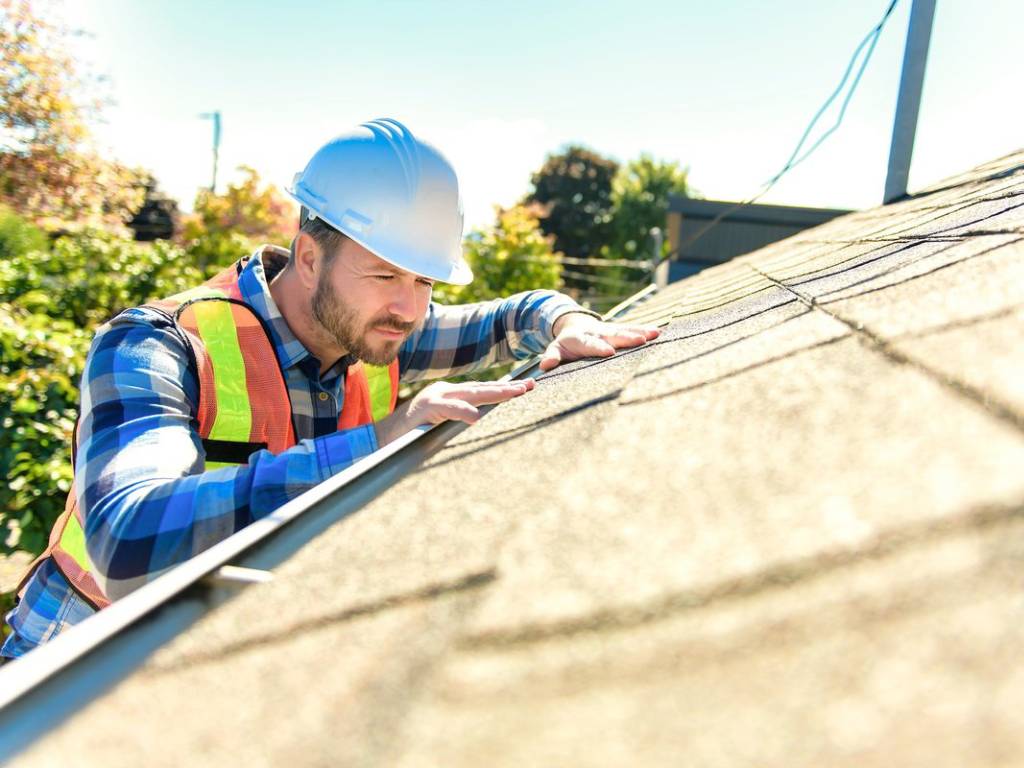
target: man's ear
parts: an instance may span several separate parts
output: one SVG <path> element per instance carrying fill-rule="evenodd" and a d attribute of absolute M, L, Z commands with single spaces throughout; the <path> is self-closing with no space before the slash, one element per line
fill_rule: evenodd
<path fill-rule="evenodd" d="M 322 255 L 320 246 L 312 236 L 305 232 L 299 230 L 294 243 L 294 267 L 302 285 L 311 291 L 315 290 L 319 279 L 319 273 L 322 267 Z"/>

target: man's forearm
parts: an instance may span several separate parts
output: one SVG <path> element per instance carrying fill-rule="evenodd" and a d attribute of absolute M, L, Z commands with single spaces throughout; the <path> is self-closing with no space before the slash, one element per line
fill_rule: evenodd
<path fill-rule="evenodd" d="M 554 337 L 554 323 L 567 313 L 588 312 L 570 298 L 554 291 L 529 291 L 503 299 L 466 305 L 451 306 L 432 304 L 421 329 L 406 342 L 400 354 L 399 361 L 403 380 L 431 379 L 471 372 L 542 352 Z"/>

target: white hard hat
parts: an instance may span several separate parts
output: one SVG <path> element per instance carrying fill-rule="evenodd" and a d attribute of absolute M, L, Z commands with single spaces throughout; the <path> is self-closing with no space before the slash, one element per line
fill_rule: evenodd
<path fill-rule="evenodd" d="M 462 255 L 463 212 L 456 175 L 450 163 L 436 148 L 420 140 L 396 119 L 384 118 L 367 122 L 350 132 L 339 135 L 318 150 L 287 192 L 309 212 L 310 219 L 316 216 L 386 261 L 417 275 L 461 286 L 472 281 L 472 272 Z"/>

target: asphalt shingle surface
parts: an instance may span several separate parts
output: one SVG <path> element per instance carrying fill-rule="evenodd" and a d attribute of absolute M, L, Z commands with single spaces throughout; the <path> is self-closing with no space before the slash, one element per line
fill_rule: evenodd
<path fill-rule="evenodd" d="M 701 385 L 667 368 L 633 382 L 621 396 L 619 409 L 596 443 L 580 453 L 580 469 L 561 485 L 543 514 L 531 516 L 505 550 L 496 581 L 472 629 L 488 633 L 531 634 L 549 623 L 574 626 L 623 611 L 656 613 L 662 605 L 695 600 L 750 582 L 846 555 L 886 537 L 922 527 L 976 506 L 1006 506 L 1024 497 L 1024 447 L 1021 435 L 954 397 L 923 374 L 893 365 L 852 338 L 796 352 L 785 351 L 772 362 L 741 365 L 743 350 L 729 349 L 721 366 L 709 356 L 692 368 Z"/>
<path fill-rule="evenodd" d="M 77 765 L 541 765 L 1004 766 L 1024 764 L 1023 595 L 1020 578 L 1024 547 L 1024 152 L 985 164 L 894 205 L 846 216 L 668 287 L 629 310 L 628 318 L 664 326 L 659 341 L 603 361 L 580 361 L 543 376 L 535 392 L 498 408 L 365 508 L 337 524 L 278 569 L 273 583 L 251 588 L 206 617 L 124 682 L 13 762 L 44 766 L 74 753 Z"/>
<path fill-rule="evenodd" d="M 602 625 L 533 642 L 477 643 L 450 655 L 433 679 L 428 705 L 416 709 L 407 727 L 403 766 L 648 765 L 913 766 L 1019 765 L 1024 681 L 1018 664 L 1024 603 L 1007 585 L 1019 583 L 1024 532 L 1019 520 L 977 518 L 969 531 L 958 526 L 928 530 L 891 545 L 863 551 L 855 560 L 797 574 L 771 585 L 721 594 L 710 600 L 668 607 L 647 621 Z"/>

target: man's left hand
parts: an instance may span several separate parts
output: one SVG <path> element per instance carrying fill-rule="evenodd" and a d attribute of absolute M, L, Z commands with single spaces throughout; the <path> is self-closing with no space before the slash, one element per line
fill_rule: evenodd
<path fill-rule="evenodd" d="M 605 322 L 581 313 L 569 313 L 558 318 L 553 327 L 555 338 L 543 353 L 540 363 L 540 371 L 550 370 L 563 363 L 590 357 L 609 357 L 619 349 L 639 346 L 658 337 L 661 331 L 651 326 L 625 325 Z"/>

